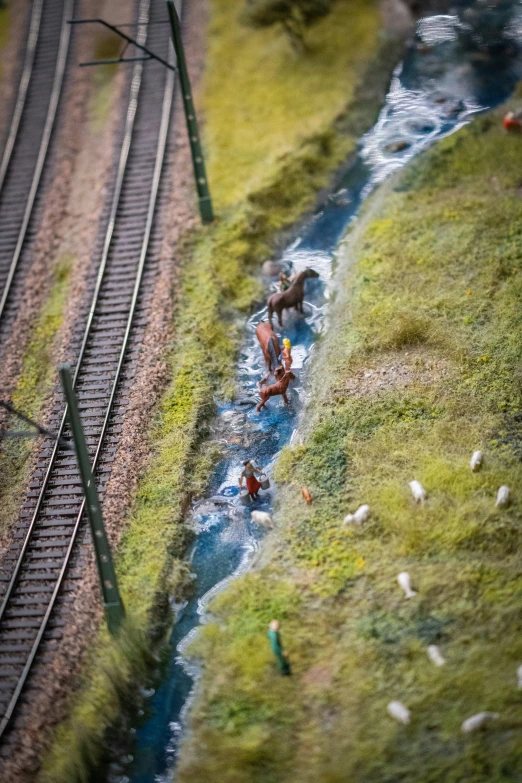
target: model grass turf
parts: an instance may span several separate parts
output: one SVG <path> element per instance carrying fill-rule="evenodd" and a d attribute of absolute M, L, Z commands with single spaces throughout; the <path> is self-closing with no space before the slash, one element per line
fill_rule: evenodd
<path fill-rule="evenodd" d="M 308 412 L 303 445 L 284 450 L 275 475 L 282 490 L 275 530 L 261 569 L 240 579 L 210 606 L 218 624 L 205 624 L 193 651 L 203 657 L 205 670 L 189 736 L 178 769 L 178 781 L 253 783 L 304 781 L 376 783 L 413 783 L 419 780 L 484 783 L 519 780 L 522 774 L 520 732 L 522 709 L 515 673 L 522 660 L 521 622 L 522 570 L 517 552 L 520 543 L 522 467 L 520 461 L 521 380 L 522 206 L 518 168 L 522 138 L 503 133 L 500 112 L 484 117 L 440 144 L 375 194 L 341 254 L 342 272 L 330 320 L 336 324 L 322 343 L 311 381 L 316 397 Z M 268 621 L 277 616 L 292 665 L 293 678 L 282 678 L 275 667 L 266 637 Z M 486 731 L 464 737 L 459 730 L 464 719 L 483 710 L 499 711 L 500 719 Z M 386 714 L 387 703 L 400 699 L 411 711 L 411 726 L 401 727 Z M 360 528 L 341 524 L 345 514 L 363 503 L 371 505 L 371 519 Z M 402 570 L 409 571 L 417 596 L 407 601 L 395 580 Z M 423 508 L 414 503 L 407 483 L 417 478 L 429 492 Z M 496 492 L 501 483 L 512 487 L 511 507 L 495 509 Z M 438 643 L 448 663 L 440 669 L 429 662 L 426 647 Z M 468 461 L 477 447 L 485 453 L 483 471 L 472 474 Z M 315 502 L 307 507 L 301 499 L 301 486 L 309 487 Z M 398 376 L 389 365 L 406 371 Z"/>
<path fill-rule="evenodd" d="M 51 393 L 56 379 L 55 369 L 52 362 L 52 349 L 55 337 L 61 324 L 69 290 L 69 279 L 74 259 L 68 256 L 61 259 L 56 266 L 52 286 L 32 331 L 32 336 L 27 348 L 23 363 L 22 373 L 12 396 L 12 405 L 34 420 L 38 420 L 45 402 Z M 6 530 L 17 517 L 17 510 L 20 504 L 30 465 L 29 459 L 33 446 L 33 441 L 29 439 L 12 439 L 6 438 L 0 451 L 0 531 Z M 11 416 L 8 432 L 12 430 L 31 430 L 29 426 Z"/>
<path fill-rule="evenodd" d="M 170 359 L 171 379 L 148 436 L 156 452 L 139 485 L 133 508 L 116 561 L 127 611 L 137 630 L 134 637 L 138 646 L 147 629 L 161 619 L 167 591 L 179 596 L 189 581 L 188 570 L 181 557 L 188 537 L 182 521 L 190 496 L 202 494 L 217 458 L 213 445 L 202 445 L 217 397 L 231 397 L 235 386 L 235 365 L 246 313 L 261 293 L 259 266 L 272 254 L 275 237 L 313 207 L 317 192 L 327 185 L 333 171 L 354 147 L 358 135 L 372 124 L 399 47 L 377 46 L 377 6 L 355 3 L 350 18 L 342 17 L 345 45 L 353 51 L 348 58 L 340 45 L 337 26 L 325 27 L 320 47 L 308 57 L 322 57 L 321 51 L 335 38 L 334 50 L 340 61 L 344 100 L 332 108 L 332 95 L 328 90 L 312 103 L 316 114 L 307 134 L 301 119 L 310 106 L 310 93 L 316 82 L 311 69 L 285 49 L 285 56 L 297 72 L 304 68 L 298 92 L 301 109 L 297 116 L 285 118 L 285 126 L 293 141 L 273 140 L 275 157 L 268 172 L 254 143 L 238 157 L 231 151 L 228 166 L 213 170 L 212 187 L 221 216 L 217 224 L 197 231 L 186 239 L 174 344 Z M 136 679 L 142 677 L 141 663 L 132 664 L 134 653 L 126 651 L 121 700 L 111 684 L 113 655 L 110 642 L 103 634 L 92 657 L 80 692 L 74 697 L 69 719 L 59 728 L 39 780 L 54 783 L 82 781 L 103 756 L 107 730 L 114 727 L 127 710 L 126 694 L 130 683 L 137 697 Z M 226 70 L 209 67 L 203 100 L 207 149 L 212 159 L 215 140 L 223 130 L 224 112 L 233 124 L 249 125 L 240 99 L 233 106 L 219 103 L 219 95 L 229 89 Z M 219 46 L 214 37 L 230 33 L 229 26 L 239 27 L 232 5 L 215 2 L 211 46 Z M 266 112 L 264 92 L 256 93 L 260 114 L 250 138 L 269 133 L 279 117 Z M 262 66 L 263 50 L 252 31 L 253 45 L 242 52 L 243 65 L 251 71 Z M 238 181 L 248 176 L 250 184 L 237 195 L 247 197 L 233 206 L 224 198 L 230 173 Z M 287 60 L 278 58 L 279 66 L 271 72 L 273 90 L 285 92 L 288 75 Z M 374 74 L 370 91 L 354 94 L 366 66 Z M 237 86 L 236 95 L 252 101 L 246 81 Z M 373 17 L 373 34 L 361 36 L 361 26 L 368 27 Z M 345 110 L 342 122 L 332 123 L 343 106 Z M 295 83 L 286 99 L 296 102 Z"/>
<path fill-rule="evenodd" d="M 280 155 L 292 152 L 307 138 L 324 132 L 352 98 L 355 88 L 354 71 L 367 65 L 368 53 L 374 52 L 379 24 L 375 3 L 364 0 L 344 0 L 335 4 L 331 13 L 306 33 L 311 52 L 299 58 L 291 52 L 286 37 L 276 28 L 253 31 L 239 24 L 240 5 L 232 0 L 214 0 L 211 9 L 208 63 L 204 92 L 209 183 L 217 206 L 230 205 L 243 199 L 280 173 Z"/>

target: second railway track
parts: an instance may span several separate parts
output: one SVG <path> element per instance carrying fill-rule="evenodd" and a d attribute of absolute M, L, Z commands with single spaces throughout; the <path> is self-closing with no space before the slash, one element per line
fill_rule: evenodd
<path fill-rule="evenodd" d="M 15 289 L 18 278 L 24 278 L 20 266 L 30 265 L 30 260 L 24 257 L 24 250 L 31 232 L 38 191 L 47 159 L 62 89 L 70 39 L 70 26 L 67 22 L 74 10 L 75 0 L 33 0 L 25 56 L 15 104 L 0 166 L 0 339 L 5 340 L 6 323 L 16 315 L 17 298 Z"/>
<path fill-rule="evenodd" d="M 75 371 L 75 385 L 93 466 L 107 475 L 118 435 L 120 422 L 114 417 L 114 408 L 126 371 L 126 355 L 142 293 L 141 285 L 148 268 L 154 266 L 157 243 L 151 242 L 155 212 L 172 108 L 174 74 L 156 61 L 134 64 L 123 140 L 110 212 L 94 291 Z M 60 637 L 63 620 L 56 623 L 53 613 L 60 602 L 67 576 L 74 576 L 81 550 L 77 542 L 88 536 L 83 513 L 84 502 L 75 457 L 56 443 L 51 447 L 43 447 L 10 551 L 11 569 L 0 576 L 0 738 L 10 724 L 37 657 L 44 653 L 47 639 Z M 164 58 L 171 57 L 168 26 L 153 23 L 167 18 L 163 0 L 140 0 L 138 37 Z M 59 431 L 66 440 L 71 438 L 63 409 Z"/>

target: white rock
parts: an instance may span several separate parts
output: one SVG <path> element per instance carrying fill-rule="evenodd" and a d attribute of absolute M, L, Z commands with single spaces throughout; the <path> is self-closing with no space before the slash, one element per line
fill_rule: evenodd
<path fill-rule="evenodd" d="M 251 513 L 251 518 L 254 523 L 264 525 L 268 527 L 272 527 L 273 523 L 271 515 L 266 512 L 253 510 Z"/>
<path fill-rule="evenodd" d="M 508 505 L 510 496 L 510 490 L 508 486 L 504 485 L 499 488 L 497 495 L 496 506 L 500 507 Z"/>
<path fill-rule="evenodd" d="M 394 718 L 398 721 L 404 724 L 410 724 L 410 711 L 405 705 L 398 701 L 391 701 L 387 707 L 387 711 L 390 716 Z"/>
<path fill-rule="evenodd" d="M 482 451 L 478 450 L 473 453 L 470 462 L 470 467 L 473 472 L 479 470 L 482 465 L 483 459 L 483 455 Z"/>
<path fill-rule="evenodd" d="M 411 589 L 411 578 L 409 572 L 402 572 L 397 576 L 397 581 L 400 587 L 402 588 L 406 595 L 406 598 L 410 598 L 416 595 L 417 593 Z"/>
<path fill-rule="evenodd" d="M 469 718 L 462 723 L 461 730 L 464 733 L 469 733 L 485 725 L 486 723 L 499 717 L 499 713 L 486 712 L 481 712 L 474 715 Z"/>
<path fill-rule="evenodd" d="M 437 666 L 443 666 L 446 662 L 437 645 L 429 645 L 427 648 L 427 652 L 428 656 L 433 663 Z"/>
<path fill-rule="evenodd" d="M 267 276 L 276 276 L 280 274 L 283 269 L 282 264 L 278 261 L 269 260 L 265 261 L 262 267 L 262 273 Z"/>
<path fill-rule="evenodd" d="M 349 514 L 345 516 L 344 520 L 343 520 L 345 524 L 354 523 L 359 525 L 365 522 L 368 518 L 370 512 L 370 508 L 368 504 L 363 504 L 358 508 L 354 514 Z"/>
<path fill-rule="evenodd" d="M 518 684 L 518 688 L 521 689 L 522 689 L 522 665 L 520 665 L 517 670 Z"/>
<path fill-rule="evenodd" d="M 420 482 L 415 480 L 408 483 L 410 487 L 415 501 L 423 503 L 427 496 L 426 491 Z"/>

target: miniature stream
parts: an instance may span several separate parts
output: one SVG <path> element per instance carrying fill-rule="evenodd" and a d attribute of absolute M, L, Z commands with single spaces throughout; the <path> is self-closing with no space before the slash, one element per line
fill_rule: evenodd
<path fill-rule="evenodd" d="M 294 274 L 309 265 L 321 274 L 319 279 L 306 281 L 305 316 L 286 313 L 283 329 L 276 332 L 291 339 L 295 380 L 289 391 L 290 405 L 285 407 L 280 397 L 271 400 L 260 414 L 254 408 L 259 398 L 257 382 L 264 374 L 264 361 L 253 330 L 267 315 L 264 307 L 250 317 L 238 368 L 238 399 L 219 408 L 216 432 L 224 447 L 224 455 L 212 476 L 208 497 L 196 503 L 191 514 L 196 537 L 190 556 L 196 579 L 194 598 L 176 610 L 176 619 L 171 638 L 171 656 L 163 684 L 149 695 L 150 717 L 137 731 L 135 753 L 125 774 L 121 766 L 112 765 L 111 783 L 166 783 L 173 779 L 179 742 L 199 667 L 185 653 L 200 624 L 205 622 L 208 602 L 231 581 L 248 569 L 266 531 L 252 523 L 250 510 L 239 503 L 238 478 L 247 457 L 270 475 L 282 447 L 292 440 L 305 400 L 306 369 L 317 337 L 325 327 L 325 317 L 332 288 L 332 268 L 336 246 L 363 202 L 376 185 L 429 145 L 470 121 L 474 114 L 508 99 L 522 73 L 522 11 L 519 1 L 464 2 L 460 1 L 450 15 L 436 15 L 422 18 L 404 59 L 394 73 L 384 107 L 374 128 L 361 139 L 358 154 L 338 189 L 304 228 L 299 238 L 283 253 L 282 262 Z M 251 508 L 270 512 L 275 492 L 273 484 Z"/>

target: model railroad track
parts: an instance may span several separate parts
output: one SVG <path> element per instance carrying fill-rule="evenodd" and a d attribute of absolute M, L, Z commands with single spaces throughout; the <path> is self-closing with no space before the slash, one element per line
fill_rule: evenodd
<path fill-rule="evenodd" d="M 67 23 L 74 9 L 74 0 L 33 0 L 25 57 L 16 100 L 0 168 L 0 324 L 7 317 L 8 303 L 14 293 L 15 281 L 21 274 L 24 261 L 29 262 L 23 251 L 33 228 L 31 224 L 38 192 L 47 158 L 61 93 L 70 37 L 70 27 Z M 16 306 L 11 308 L 10 317 L 16 313 Z"/>
<path fill-rule="evenodd" d="M 172 107 L 173 73 L 155 61 L 134 63 L 123 140 L 98 274 L 74 377 L 81 415 L 93 464 L 99 475 L 107 476 L 119 436 L 120 420 L 114 415 L 117 398 L 128 384 L 126 358 L 136 313 L 142 305 L 140 286 L 149 266 L 154 267 L 157 242 L 150 240 Z M 88 543 L 88 527 L 83 516 L 84 502 L 74 453 L 62 447 L 63 439 L 72 440 L 63 407 L 59 431 L 62 441 L 42 450 L 40 462 L 11 547 L 12 574 L 0 575 L 1 604 L 0 609 L 0 736 L 6 731 L 19 700 L 30 699 L 29 674 L 36 660 L 46 657 L 50 639 L 60 639 L 67 617 L 63 618 L 68 591 L 81 572 L 82 542 Z M 163 0 L 140 0 L 137 38 L 162 56 L 171 57 L 168 26 L 152 23 L 166 18 Z"/>

